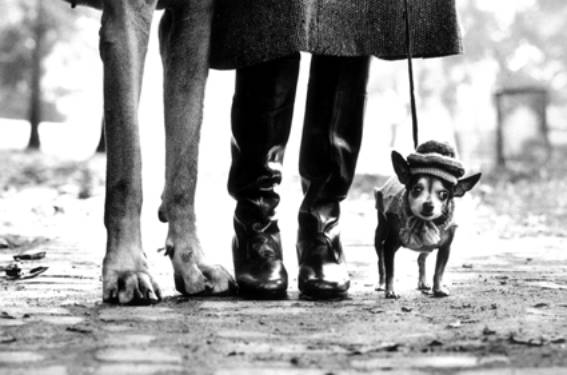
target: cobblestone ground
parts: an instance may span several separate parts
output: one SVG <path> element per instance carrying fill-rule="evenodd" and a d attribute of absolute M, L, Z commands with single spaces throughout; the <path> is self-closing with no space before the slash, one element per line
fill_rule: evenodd
<path fill-rule="evenodd" d="M 565 239 L 545 236 L 503 239 L 494 233 L 478 233 L 470 216 L 482 219 L 484 212 L 471 200 L 463 200 L 460 231 L 445 279 L 452 293 L 449 298 L 437 299 L 416 292 L 416 255 L 402 249 L 396 259 L 399 300 L 386 300 L 381 293 L 374 291 L 376 279 L 374 252 L 371 245 L 374 222 L 373 204 L 368 193 L 353 197 L 344 205 L 343 234 L 353 285 L 348 299 L 337 301 L 312 301 L 300 299 L 293 279 L 288 299 L 280 301 L 253 301 L 236 298 L 184 298 L 175 293 L 168 260 L 155 252 L 163 238 L 163 229 L 146 231 L 145 243 L 154 272 L 167 298 L 156 306 L 121 307 L 101 304 L 100 265 L 104 243 L 101 216 L 102 199 L 98 183 L 88 198 L 79 200 L 74 185 L 6 190 L 0 196 L 1 234 L 17 234 L 0 243 L 0 266 L 8 265 L 16 253 L 46 251 L 46 258 L 21 263 L 21 267 L 49 266 L 48 270 L 36 278 L 18 281 L 0 280 L 0 374 L 140 374 L 178 373 L 293 374 L 340 374 L 381 372 L 410 374 L 451 373 L 468 374 L 567 374 L 567 256 Z M 219 262 L 230 268 L 230 207 L 218 214 L 228 218 L 225 222 L 209 224 L 203 219 L 204 244 Z M 283 203 L 281 209 L 286 264 L 291 275 L 297 274 L 293 250 L 294 206 Z M 153 213 L 143 227 L 152 229 L 158 225 Z M 208 226 L 217 228 L 218 232 L 208 233 Z M 292 199 L 297 199 L 298 192 L 291 192 Z"/>

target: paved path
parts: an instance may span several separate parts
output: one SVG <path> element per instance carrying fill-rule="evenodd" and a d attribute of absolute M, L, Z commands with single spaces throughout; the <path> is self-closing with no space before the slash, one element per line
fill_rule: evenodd
<path fill-rule="evenodd" d="M 414 274 L 409 267 L 399 276 L 403 298 L 396 301 L 385 300 L 373 287 L 375 277 L 373 259 L 365 256 L 353 256 L 349 264 L 353 281 L 352 292 L 348 300 L 324 302 L 300 300 L 294 287 L 286 301 L 246 301 L 235 298 L 217 299 L 186 299 L 168 291 L 169 296 L 160 305 L 144 307 L 117 307 L 100 304 L 100 267 L 85 247 L 55 242 L 41 246 L 49 256 L 39 263 L 50 267 L 48 272 L 33 280 L 0 283 L 0 374 L 21 374 L 234 373 L 251 374 L 336 373 L 371 372 L 385 369 L 393 373 L 429 373 L 441 371 L 464 373 L 502 372 L 503 368 L 517 370 L 516 374 L 563 374 L 567 369 L 567 275 L 565 241 L 554 240 L 526 241 L 503 242 L 493 248 L 493 256 L 471 254 L 456 258 L 449 270 L 452 296 L 445 299 L 434 299 L 413 291 Z M 372 253 L 369 247 L 348 247 L 349 254 Z M 414 263 L 412 255 L 399 254 L 398 263 Z M 12 252 L 2 251 L 3 260 Z M 544 250 L 548 259 L 540 259 Z"/>
<path fill-rule="evenodd" d="M 101 304 L 100 267 L 104 237 L 101 224 L 101 196 L 96 194 L 91 199 L 77 200 L 72 186 L 55 193 L 49 189 L 3 192 L 0 196 L 0 207 L 4 222 L 0 224 L 3 232 L 46 237 L 51 240 L 30 245 L 31 250 L 47 251 L 43 260 L 23 264 L 28 268 L 38 265 L 49 266 L 48 271 L 39 277 L 23 281 L 0 281 L 0 374 L 157 374 L 161 373 L 276 374 L 344 374 L 381 372 L 411 374 L 448 373 L 471 374 L 567 374 L 567 239 L 549 237 L 500 239 L 493 233 L 476 233 L 474 224 L 464 219 L 446 277 L 453 296 L 443 299 L 432 298 L 414 291 L 416 280 L 415 253 L 401 250 L 396 259 L 400 300 L 386 300 L 375 290 L 375 256 L 371 244 L 374 222 L 372 201 L 365 195 L 352 199 L 344 205 L 343 230 L 352 282 L 350 298 L 340 301 L 319 302 L 299 299 L 293 279 L 288 299 L 281 301 L 254 301 L 231 298 L 220 299 L 184 298 L 175 294 L 168 260 L 155 252 L 163 238 L 163 227 L 147 235 L 145 241 L 154 272 L 166 295 L 165 301 L 155 306 L 139 307 L 120 307 Z M 283 204 L 282 209 L 286 263 L 291 275 L 297 274 L 293 251 L 293 207 Z M 205 219 L 205 244 L 230 243 L 230 225 L 221 233 L 208 233 Z M 230 266 L 227 247 L 220 245 L 211 252 L 223 265 Z M 0 265 L 6 265 L 20 249 L 0 249 Z M 466 212 L 482 216 L 482 210 L 466 200 L 462 205 Z M 157 227 L 157 221 L 152 214 L 149 227 Z"/>

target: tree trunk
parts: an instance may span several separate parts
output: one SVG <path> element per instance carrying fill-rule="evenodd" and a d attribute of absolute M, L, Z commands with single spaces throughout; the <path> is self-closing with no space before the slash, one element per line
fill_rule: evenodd
<path fill-rule="evenodd" d="M 105 135 L 104 126 L 104 116 L 101 122 L 102 123 L 101 130 L 101 134 L 100 139 L 98 145 L 96 149 L 96 153 L 105 153 L 106 151 Z"/>
<path fill-rule="evenodd" d="M 43 23 L 44 12 L 43 7 L 43 0 L 36 0 L 37 7 L 36 10 L 36 19 L 34 29 L 35 46 L 32 52 L 32 67 L 30 89 L 30 96 L 29 119 L 31 130 L 30 136 L 27 148 L 29 150 L 39 150 L 41 144 L 38 129 L 42 114 L 41 102 L 42 98 L 41 89 L 42 68 L 41 65 L 43 57 L 43 44 L 45 33 L 45 29 Z"/>

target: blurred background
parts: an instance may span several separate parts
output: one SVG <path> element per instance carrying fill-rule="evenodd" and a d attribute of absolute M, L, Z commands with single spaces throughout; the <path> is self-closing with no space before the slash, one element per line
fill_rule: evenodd
<path fill-rule="evenodd" d="M 464 159 L 475 168 L 490 168 L 508 161 L 513 165 L 517 160 L 540 162 L 549 156 L 550 150 L 567 142 L 567 125 L 562 121 L 566 112 L 567 48 L 563 40 L 566 23 L 567 5 L 560 0 L 459 0 L 458 4 L 464 36 L 465 54 L 461 56 L 416 61 L 419 108 L 423 139 L 440 138 L 455 143 Z M 88 9 L 70 9 L 66 2 L 55 0 L 4 0 L 0 6 L 0 112 L 0 147 L 4 149 L 39 149 L 45 153 L 80 159 L 88 158 L 98 145 L 102 114 L 101 65 L 97 50 L 99 21 L 99 13 Z M 407 77 L 405 62 L 385 62 L 374 59 L 369 85 L 365 144 L 359 167 L 359 173 L 385 172 L 390 166 L 382 160 L 391 147 L 410 150 Z M 209 83 L 204 132 L 227 139 L 229 127 L 227 123 L 234 73 L 213 71 Z M 154 31 L 147 70 L 142 105 L 142 127 L 148 131 L 161 131 L 161 72 Z M 302 116 L 305 86 L 302 81 L 296 113 L 299 124 Z M 226 158 L 207 158 L 207 163 L 226 162 Z M 208 154 L 211 147 L 204 141 L 203 154 Z M 288 159 L 296 157 L 292 143 Z M 309 55 L 304 55 L 304 65 L 308 64 Z"/>
<path fill-rule="evenodd" d="M 496 232 L 498 236 L 565 235 L 562 223 L 567 217 L 567 201 L 563 189 L 566 173 L 564 159 L 567 140 L 567 71 L 567 2 L 560 0 L 458 0 L 465 52 L 462 56 L 415 61 L 421 140 L 440 139 L 455 144 L 470 173 L 482 170 L 485 177 L 465 206 L 478 218 L 471 231 L 477 234 Z M 3 215 L 0 227 L 5 233 L 18 226 L 12 221 L 27 210 L 33 210 L 28 194 L 19 200 L 21 189 L 34 188 L 53 200 L 48 204 L 65 211 L 64 196 L 69 207 L 76 207 L 76 198 L 88 202 L 91 198 L 96 233 L 103 237 L 101 213 L 103 196 L 104 156 L 101 140 L 102 102 L 102 68 L 98 52 L 99 12 L 88 9 L 72 9 L 61 0 L 1 0 L 0 6 L 0 198 Z M 406 61 L 390 62 L 373 59 L 369 83 L 364 140 L 357 171 L 358 175 L 351 193 L 352 224 L 372 217 L 372 188 L 392 173 L 389 157 L 392 148 L 408 154 L 412 148 Z M 198 198 L 198 215 L 205 245 L 226 249 L 230 241 L 232 201 L 226 192 L 226 180 L 230 163 L 230 109 L 234 75 L 233 71 L 211 71 L 207 89 L 201 147 Z M 154 233 L 157 225 L 156 214 L 163 181 L 164 152 L 161 65 L 158 51 L 156 26 L 160 15 L 156 14 L 147 61 L 140 111 L 140 121 L 143 155 L 146 233 Z M 280 211 L 285 226 L 293 227 L 300 196 L 297 174 L 298 149 L 304 106 L 309 56 L 304 53 L 292 133 L 284 167 L 283 199 Z M 39 219 L 36 228 L 23 218 L 29 231 L 38 234 L 46 218 Z M 350 238 L 364 237 L 371 244 L 372 233 L 352 231 Z M 158 247 L 165 229 L 162 225 L 154 243 L 150 238 L 150 246 Z M 57 215 L 57 209 L 46 208 L 46 215 Z M 375 222 L 361 226 L 370 232 Z M 53 193 L 45 193 L 45 186 L 55 189 Z M 218 236 L 218 227 L 227 234 Z"/>

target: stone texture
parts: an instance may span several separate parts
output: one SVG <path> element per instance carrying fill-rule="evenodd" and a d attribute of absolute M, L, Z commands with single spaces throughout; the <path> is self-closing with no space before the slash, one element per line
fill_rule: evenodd
<path fill-rule="evenodd" d="M 162 350 L 154 348 L 139 349 L 125 348 L 105 348 L 107 349 L 102 349 L 96 352 L 95 357 L 98 360 L 102 362 L 117 362 L 140 363 L 152 363 L 156 364 L 167 363 L 182 363 L 182 356 L 171 351 Z"/>
<path fill-rule="evenodd" d="M 437 370 L 454 369 L 473 368 L 489 364 L 500 363 L 508 363 L 507 358 L 502 356 L 495 356 L 479 357 L 467 355 L 434 355 L 432 356 L 416 356 L 408 358 L 374 358 L 359 360 L 353 360 L 351 363 L 353 367 L 360 370 L 369 371 L 373 370 L 397 368 L 418 369 L 433 369 Z"/>
<path fill-rule="evenodd" d="M 0 351 L 0 364 L 27 364 L 31 362 L 38 362 L 43 360 L 44 356 L 39 353 L 31 351 Z"/>
<path fill-rule="evenodd" d="M 184 372 L 184 368 L 180 366 L 169 365 L 141 364 L 114 364 L 108 365 L 104 364 L 97 368 L 93 373 L 95 375 L 140 375 L 163 374 L 175 374 Z"/>
<path fill-rule="evenodd" d="M 1 372 L 4 375 L 66 375 L 71 373 L 67 371 L 65 366 L 56 365 L 58 366 L 46 366 L 26 368 L 25 369 L 21 368 L 3 368 Z"/>
<path fill-rule="evenodd" d="M 99 313 L 99 317 L 102 321 L 109 322 L 116 322 L 137 320 L 144 321 L 159 321 L 165 319 L 181 319 L 182 315 L 169 308 L 159 307 L 131 307 L 112 307 L 103 309 Z"/>
<path fill-rule="evenodd" d="M 151 335 L 135 334 L 125 334 L 121 333 L 119 334 L 112 334 L 102 339 L 103 344 L 111 346 L 129 346 L 142 345 L 149 344 L 156 337 Z"/>
<path fill-rule="evenodd" d="M 29 321 L 39 321 L 50 324 L 59 325 L 74 325 L 80 323 L 84 321 L 84 317 L 70 316 L 53 316 L 39 315 L 31 318 Z"/>

